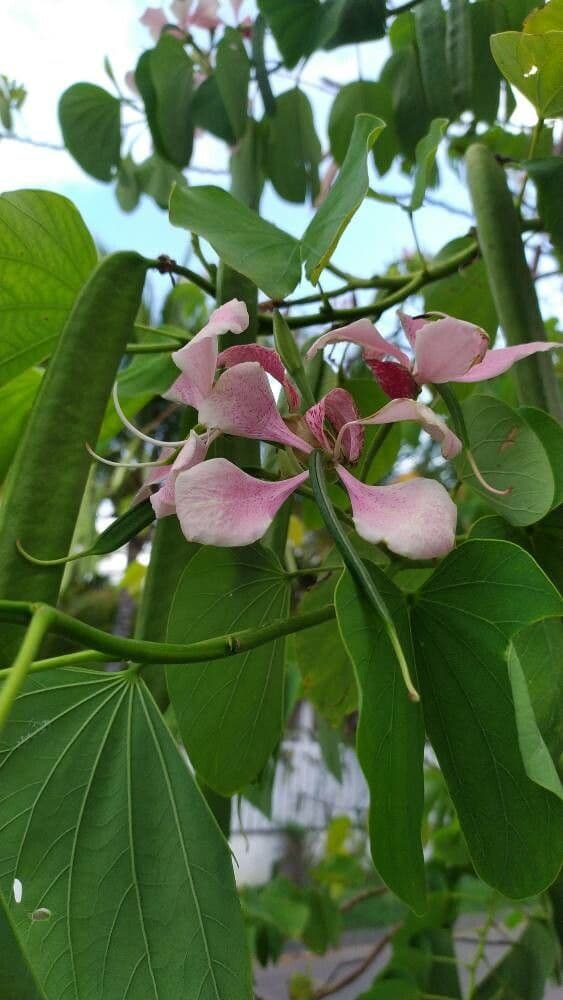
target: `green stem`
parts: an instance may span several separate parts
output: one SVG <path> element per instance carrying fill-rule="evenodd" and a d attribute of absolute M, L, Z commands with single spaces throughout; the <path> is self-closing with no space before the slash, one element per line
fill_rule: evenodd
<path fill-rule="evenodd" d="M 215 298 L 216 292 L 215 286 L 208 279 L 189 268 L 179 264 L 175 261 L 171 261 L 168 270 L 172 273 L 186 278 L 209 295 Z M 149 262 L 154 267 L 160 270 L 162 266 L 158 259 Z"/>
<path fill-rule="evenodd" d="M 386 424 L 379 428 L 366 452 L 362 463 L 358 471 L 358 478 L 365 483 L 369 475 L 373 461 L 393 428 L 393 424 Z"/>
<path fill-rule="evenodd" d="M 0 692 L 0 733 L 2 731 L 11 711 L 13 704 L 19 693 L 24 683 L 34 658 L 53 622 L 55 612 L 46 605 L 40 605 L 32 614 L 29 625 L 15 659 Z"/>
<path fill-rule="evenodd" d="M 302 356 L 291 331 L 286 321 L 276 309 L 273 313 L 273 328 L 275 344 L 277 350 L 289 375 L 293 380 L 300 391 L 305 407 L 308 408 L 314 405 L 316 401 L 304 368 Z"/>
<path fill-rule="evenodd" d="M 536 123 L 533 130 L 531 139 L 530 148 L 528 154 L 528 159 L 533 159 L 541 134 L 544 122 L 541 116 Z M 519 211 L 522 205 L 527 184 L 528 176 L 526 175 L 523 180 L 519 194 L 516 201 L 516 207 Z"/>
<path fill-rule="evenodd" d="M 131 342 L 126 344 L 125 349 L 125 353 L 130 354 L 143 354 L 166 353 L 170 353 L 177 350 L 184 345 L 184 341 L 177 339 L 168 339 L 157 342 Z"/>
<path fill-rule="evenodd" d="M 144 663 L 156 662 L 170 664 L 194 663 L 223 658 L 253 649 L 283 636 L 309 628 L 335 617 L 334 605 L 326 605 L 316 610 L 277 621 L 258 629 L 247 629 L 190 644 L 163 643 L 124 638 L 112 635 L 82 622 L 49 606 L 20 601 L 0 601 L 0 621 L 27 625 L 42 608 L 49 613 L 43 616 L 48 620 L 47 631 L 70 638 L 99 652 L 107 653 L 116 660 L 128 660 Z"/>
<path fill-rule="evenodd" d="M 97 662 L 98 663 L 106 662 L 108 658 L 106 654 L 93 650 L 88 649 L 76 652 L 33 661 L 29 668 L 29 673 L 33 673 L 65 667 L 80 666 L 89 663 Z M 0 669 L 0 680 L 4 677 L 8 677 L 13 671 L 13 667 L 9 667 Z M 113 675 L 109 673 L 105 675 L 109 678 Z"/>
<path fill-rule="evenodd" d="M 413 684 L 409 669 L 392 617 L 368 570 L 356 552 L 352 544 L 340 525 L 328 493 L 325 475 L 323 454 L 316 449 L 310 457 L 309 469 L 311 482 L 316 501 L 326 526 L 341 554 L 345 565 L 372 605 L 381 618 L 391 644 L 397 658 L 409 697 L 413 701 L 419 701 L 420 697 Z"/>

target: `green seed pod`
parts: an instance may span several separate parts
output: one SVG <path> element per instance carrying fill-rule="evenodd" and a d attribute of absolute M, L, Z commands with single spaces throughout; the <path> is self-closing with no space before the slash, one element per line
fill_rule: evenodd
<path fill-rule="evenodd" d="M 3 506 L 0 516 L 0 598 L 56 603 L 63 574 L 62 565 L 36 565 L 25 559 L 17 547 L 18 540 L 25 550 L 42 559 L 57 558 L 69 549 L 86 483 L 91 460 L 84 443 L 96 441 L 122 353 L 131 334 L 141 298 L 146 272 L 151 263 L 132 251 L 107 256 L 98 266 L 78 297 L 48 367 L 7 481 Z M 0 655 L 6 664 L 11 662 L 22 634 L 20 626 L 3 625 L 0 629 Z"/>

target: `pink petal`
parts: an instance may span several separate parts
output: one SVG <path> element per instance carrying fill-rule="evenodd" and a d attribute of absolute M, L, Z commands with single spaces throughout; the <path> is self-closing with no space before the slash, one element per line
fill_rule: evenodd
<path fill-rule="evenodd" d="M 345 341 L 355 343 L 363 347 L 366 358 L 382 358 L 388 355 L 395 357 L 398 361 L 406 367 L 411 366 L 408 357 L 398 348 L 384 339 L 370 321 L 366 319 L 360 319 L 346 326 L 328 332 L 315 341 L 307 353 L 307 358 L 311 358 L 327 344 Z"/>
<path fill-rule="evenodd" d="M 407 315 L 399 310 L 397 313 L 405 334 L 412 348 L 414 349 L 416 334 L 420 328 L 428 323 L 428 317 L 424 315 L 413 317 Z"/>
<path fill-rule="evenodd" d="M 395 399 L 371 416 L 362 419 L 356 422 L 365 425 L 378 425 L 398 422 L 404 420 L 413 420 L 419 423 L 432 438 L 440 443 L 443 456 L 448 459 L 455 457 L 460 451 L 462 447 L 462 442 L 449 428 L 442 418 L 436 414 L 427 406 L 410 399 Z M 336 445 L 340 447 L 340 439 Z"/>
<path fill-rule="evenodd" d="M 228 332 L 239 334 L 248 327 L 249 320 L 247 308 L 244 302 L 234 299 L 221 306 L 212 313 L 208 322 L 189 343 L 179 350 L 172 353 L 172 360 L 183 373 L 163 395 L 167 399 L 181 402 L 199 409 L 201 403 L 212 390 L 218 353 L 217 341 L 219 336 Z"/>
<path fill-rule="evenodd" d="M 489 340 L 485 332 L 479 326 L 448 316 L 433 322 L 427 322 L 416 331 L 414 376 L 419 384 L 430 382 L 440 383 L 456 380 L 481 361 L 487 350 Z"/>
<path fill-rule="evenodd" d="M 231 0 L 231 6 L 233 10 L 234 15 L 237 21 L 238 21 L 240 14 L 240 10 L 245 0 Z"/>
<path fill-rule="evenodd" d="M 182 531 L 188 540 L 218 546 L 242 546 L 252 544 L 264 535 L 282 504 L 308 477 L 307 471 L 281 482 L 266 482 L 250 476 L 224 458 L 214 458 L 179 475 L 176 481 L 176 509 Z"/>
<path fill-rule="evenodd" d="M 294 386 L 288 379 L 280 356 L 274 349 L 259 344 L 243 344 L 232 346 L 221 353 L 217 360 L 218 367 L 229 368 L 236 364 L 248 361 L 257 361 L 263 369 L 283 386 L 290 408 L 295 410 L 299 405 L 300 399 L 299 394 Z"/>
<path fill-rule="evenodd" d="M 266 373 L 258 362 L 245 362 L 228 369 L 222 374 L 211 392 L 201 404 L 199 410 L 199 420 L 209 428 L 215 428 L 228 434 L 285 444 L 307 453 L 312 450 L 310 445 L 289 430 L 277 409 L 275 400 Z"/>
<path fill-rule="evenodd" d="M 409 370 L 396 362 L 373 359 L 366 359 L 366 362 L 371 369 L 380 387 L 391 399 L 398 398 L 416 398 L 420 391 L 420 387 L 413 378 Z"/>
<path fill-rule="evenodd" d="M 358 423 L 359 413 L 354 400 L 348 392 L 341 388 L 336 388 L 323 397 L 319 402 L 305 413 L 305 419 L 310 430 L 324 449 L 331 455 L 334 450 L 334 441 L 328 436 L 325 426 L 325 420 L 329 421 L 337 435 L 347 425 L 342 436 L 342 449 L 349 462 L 357 462 L 363 446 L 364 435 L 362 427 Z"/>
<path fill-rule="evenodd" d="M 445 555 L 454 547 L 457 516 L 457 510 L 445 488 L 438 482 L 421 478 L 386 486 L 368 486 L 360 482 L 342 467 L 337 465 L 337 471 L 350 496 L 353 518 L 356 530 L 361 537 L 372 543 L 384 543 L 395 553 L 411 558 L 429 559 Z"/>
<path fill-rule="evenodd" d="M 563 348 L 563 343 L 546 342 L 540 341 L 487 351 L 482 362 L 474 366 L 465 374 L 453 380 L 459 382 L 474 382 L 487 380 L 505 372 L 511 368 L 514 363 L 538 352 L 544 352 L 554 349 Z"/>
<path fill-rule="evenodd" d="M 219 4 L 216 0 L 199 0 L 193 12 L 189 17 L 189 23 L 202 28 L 212 30 L 222 23 L 221 19 L 217 16 Z"/>
<path fill-rule="evenodd" d="M 167 474 L 163 477 L 161 468 L 153 471 L 161 475 L 147 477 L 146 484 L 164 479 L 163 486 L 149 497 L 157 518 L 161 518 L 174 514 L 176 510 L 175 499 L 175 483 L 180 473 L 204 461 L 209 447 L 214 438 L 210 434 L 198 435 L 193 431 L 172 465 L 167 468 Z"/>
<path fill-rule="evenodd" d="M 149 29 L 152 38 L 156 41 L 159 39 L 162 29 L 169 22 L 162 9 L 156 8 L 148 7 L 140 18 L 140 23 Z"/>

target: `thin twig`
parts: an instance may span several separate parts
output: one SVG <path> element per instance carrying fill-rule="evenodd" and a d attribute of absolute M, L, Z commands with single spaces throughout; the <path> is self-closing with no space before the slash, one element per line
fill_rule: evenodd
<path fill-rule="evenodd" d="M 391 930 L 376 942 L 354 971 L 346 974 L 331 984 L 327 981 L 324 985 L 317 989 L 313 994 L 314 1000 L 318 1000 L 336 993 L 359 978 L 370 966 L 386 948 L 401 925 L 399 924 L 394 926 Z"/>

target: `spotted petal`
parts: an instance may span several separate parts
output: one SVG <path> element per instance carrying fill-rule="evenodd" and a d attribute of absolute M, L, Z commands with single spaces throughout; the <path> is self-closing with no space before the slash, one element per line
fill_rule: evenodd
<path fill-rule="evenodd" d="M 171 466 L 157 468 L 147 479 L 146 484 L 162 481 L 162 485 L 159 490 L 149 497 L 157 518 L 162 518 L 174 514 L 176 510 L 175 499 L 175 483 L 180 473 L 204 461 L 209 447 L 216 436 L 209 433 L 199 436 L 193 431 Z"/>
<path fill-rule="evenodd" d="M 256 362 L 245 362 L 228 369 L 222 374 L 211 392 L 202 403 L 199 409 L 199 420 L 209 428 L 215 428 L 229 434 L 287 445 L 308 453 L 313 449 L 287 427 L 279 413 L 265 370 Z"/>
<path fill-rule="evenodd" d="M 448 459 L 454 458 L 460 451 L 462 447 L 462 442 L 450 429 L 442 418 L 436 414 L 426 405 L 407 398 L 399 398 L 391 401 L 373 415 L 361 419 L 355 422 L 365 425 L 378 425 L 398 422 L 404 420 L 413 420 L 419 423 L 428 434 L 435 440 L 440 443 L 443 456 Z M 346 428 L 346 424 L 338 438 L 336 448 L 336 455 L 341 444 L 342 435 Z"/>
<path fill-rule="evenodd" d="M 228 547 L 250 545 L 264 535 L 282 504 L 308 477 L 307 472 L 279 482 L 269 482 L 256 479 L 223 458 L 215 458 L 198 465 L 179 475 L 176 481 L 175 492 L 176 509 L 182 531 L 188 540 L 205 544 Z"/>
<path fill-rule="evenodd" d="M 354 343 L 364 348 L 365 358 L 382 358 L 388 355 L 394 357 L 405 366 L 409 366 L 410 362 L 406 354 L 394 345 L 385 340 L 370 321 L 364 318 L 356 321 L 348 325 L 328 332 L 317 339 L 307 352 L 307 358 L 311 358 L 327 344 L 341 342 L 349 342 Z"/>
<path fill-rule="evenodd" d="M 454 547 L 457 516 L 456 508 L 445 488 L 436 481 L 421 478 L 386 486 L 368 486 L 360 482 L 341 466 L 337 466 L 337 472 L 348 492 L 350 497 L 355 528 L 360 536 L 371 543 L 384 543 L 395 553 L 412 559 L 425 559 L 443 556 Z"/>
<path fill-rule="evenodd" d="M 503 373 L 510 369 L 514 363 L 538 352 L 543 352 L 563 347 L 563 343 L 546 342 L 540 341 L 487 351 L 481 363 L 475 365 L 465 374 L 453 380 L 459 382 L 475 382 L 487 380 Z"/>
<path fill-rule="evenodd" d="M 198 408 L 212 389 L 216 369 L 218 349 L 218 337 L 228 332 L 239 334 L 248 327 L 249 320 L 247 308 L 244 302 L 234 299 L 221 306 L 211 314 L 208 322 L 188 344 L 172 354 L 172 359 L 182 373 L 175 381 L 167 392 L 163 394 L 165 398 Z"/>
<path fill-rule="evenodd" d="M 277 351 L 264 345 L 252 344 L 241 344 L 232 346 L 222 352 L 217 359 L 218 367 L 229 368 L 236 364 L 249 361 L 257 361 L 264 370 L 282 385 L 291 409 L 296 409 L 299 405 L 300 399 L 298 391 L 287 377 L 282 361 Z"/>
<path fill-rule="evenodd" d="M 434 322 L 428 322 L 416 330 L 415 349 L 415 359 L 413 375 L 419 384 L 432 382 L 439 383 L 457 380 L 483 359 L 488 346 L 488 336 L 479 326 L 447 316 Z"/>
<path fill-rule="evenodd" d="M 356 404 L 352 396 L 345 390 L 341 388 L 336 388 L 328 393 L 315 405 L 305 413 L 305 419 L 310 430 L 314 435 L 319 443 L 328 453 L 332 454 L 334 447 L 334 443 L 328 435 L 324 420 L 328 420 L 337 434 L 344 428 L 341 441 L 343 452 L 349 462 L 357 462 L 362 449 L 364 437 L 363 430 L 359 422 L 359 415 Z"/>

